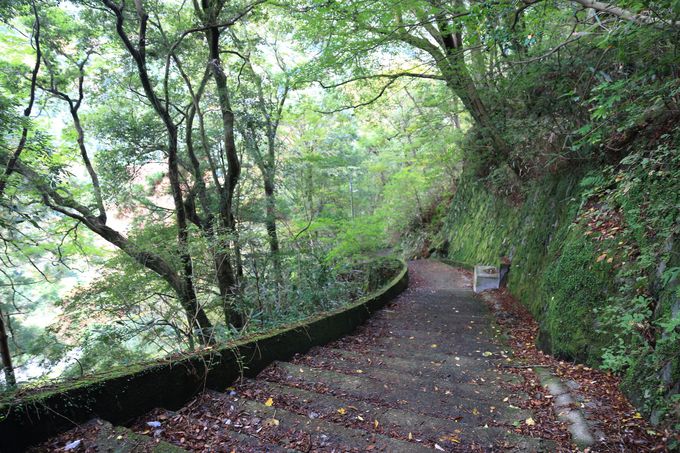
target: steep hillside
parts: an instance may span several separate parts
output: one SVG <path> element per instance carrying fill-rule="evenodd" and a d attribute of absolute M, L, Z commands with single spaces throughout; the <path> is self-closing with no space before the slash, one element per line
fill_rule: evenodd
<path fill-rule="evenodd" d="M 657 137 L 647 137 L 616 165 L 602 165 L 579 169 L 569 168 L 524 186 L 522 201 L 513 201 L 492 191 L 469 172 L 462 177 L 438 235 L 430 240 L 441 256 L 470 265 L 478 263 L 498 263 L 502 258 L 511 260 L 508 288 L 529 308 L 541 325 L 539 345 L 556 356 L 606 368 L 622 374 L 622 385 L 633 401 L 656 423 L 677 424 L 680 419 L 680 304 L 678 278 L 680 271 L 679 244 L 680 158 L 674 138 L 667 134 Z"/>

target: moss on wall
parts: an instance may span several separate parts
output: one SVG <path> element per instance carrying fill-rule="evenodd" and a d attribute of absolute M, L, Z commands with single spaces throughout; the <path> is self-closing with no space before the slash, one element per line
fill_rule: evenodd
<path fill-rule="evenodd" d="M 381 276 L 380 288 L 368 295 L 343 307 L 323 313 L 294 324 L 283 326 L 277 330 L 224 345 L 213 350 L 193 353 L 179 360 L 166 360 L 119 369 L 106 375 L 76 381 L 20 398 L 0 401 L 0 452 L 23 451 L 28 446 L 73 427 L 73 423 L 84 422 L 95 416 L 116 424 L 124 423 L 157 407 L 176 410 L 205 388 L 222 391 L 242 375 L 253 377 L 275 360 L 288 360 L 296 354 L 305 352 L 315 346 L 326 344 L 348 334 L 368 319 L 370 315 L 400 294 L 408 285 L 408 269 L 404 261 L 386 258 L 379 261 L 376 266 L 387 266 L 386 271 L 377 273 Z"/>
<path fill-rule="evenodd" d="M 678 202 L 669 199 L 679 192 L 671 179 L 646 183 L 643 178 L 655 176 L 649 169 L 640 169 L 638 173 L 602 166 L 549 177 L 525 187 L 522 202 L 514 203 L 491 192 L 472 175 L 463 174 L 442 229 L 432 241 L 447 260 L 470 266 L 477 264 L 498 264 L 502 257 L 510 257 L 512 265 L 508 281 L 509 290 L 534 314 L 540 326 L 539 347 L 559 357 L 605 367 L 621 373 L 624 379 L 623 388 L 638 406 L 656 421 L 666 424 L 678 423 L 678 392 L 680 385 L 680 328 L 676 328 L 680 306 L 677 283 L 668 283 L 668 269 L 679 268 L 677 254 L 661 250 L 662 242 L 674 244 Z M 637 188 L 636 193 L 626 197 L 631 188 Z"/>
<path fill-rule="evenodd" d="M 589 273 L 588 269 L 594 261 L 592 247 L 572 228 L 580 200 L 577 174 L 558 178 L 549 178 L 528 189 L 524 203 L 514 204 L 501 197 L 497 197 L 471 177 L 464 178 L 454 198 L 439 242 L 448 244 L 447 259 L 469 264 L 497 264 L 503 256 L 512 259 L 512 268 L 508 282 L 509 287 L 541 323 L 541 341 L 544 348 L 563 356 L 587 359 L 588 344 L 592 343 L 594 330 L 584 324 L 569 335 L 558 334 L 565 322 L 573 322 L 575 315 L 592 321 L 592 314 L 587 313 L 594 301 L 584 306 L 571 297 L 575 290 L 582 296 L 589 292 L 588 299 L 596 299 L 600 294 L 594 289 L 602 285 L 599 275 Z M 564 273 L 569 273 L 567 280 L 561 280 Z"/>
<path fill-rule="evenodd" d="M 563 229 L 567 231 L 563 238 L 559 237 L 552 241 L 548 255 L 548 261 L 540 279 L 543 307 L 541 340 L 543 345 L 555 355 L 562 358 L 573 359 L 593 365 L 598 365 L 602 352 L 602 348 L 612 342 L 612 337 L 600 331 L 595 314 L 597 309 L 607 301 L 612 279 L 611 265 L 604 260 L 598 261 L 600 254 L 579 224 L 575 223 Z"/>

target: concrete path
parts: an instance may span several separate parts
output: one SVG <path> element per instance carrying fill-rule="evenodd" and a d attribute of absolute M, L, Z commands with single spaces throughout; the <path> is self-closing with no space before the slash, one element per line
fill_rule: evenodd
<path fill-rule="evenodd" d="M 206 392 L 176 412 L 158 410 L 142 418 L 132 429 L 138 433 L 193 451 L 277 452 L 281 451 L 348 452 L 372 451 L 397 452 L 454 451 L 555 451 L 550 442 L 515 434 L 513 428 L 531 418 L 532 414 L 515 406 L 528 395 L 514 393 L 507 388 L 518 378 L 504 372 L 497 365 L 506 361 L 506 350 L 486 307 L 472 292 L 470 274 L 435 261 L 422 260 L 409 263 L 410 287 L 398 299 L 377 314 L 354 335 L 312 351 L 289 362 L 273 364 L 253 380 L 247 380 L 224 393 Z"/>

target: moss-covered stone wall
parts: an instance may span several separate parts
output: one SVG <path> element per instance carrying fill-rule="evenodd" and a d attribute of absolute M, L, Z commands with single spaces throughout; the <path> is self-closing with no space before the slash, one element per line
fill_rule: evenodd
<path fill-rule="evenodd" d="M 242 375 L 253 377 L 275 360 L 287 360 L 297 353 L 303 353 L 316 346 L 325 344 L 350 333 L 370 316 L 408 287 L 408 270 L 404 261 L 392 260 L 384 273 L 381 287 L 369 295 L 345 307 L 318 315 L 302 322 L 259 336 L 224 345 L 213 351 L 191 354 L 180 360 L 162 361 L 112 371 L 109 375 L 85 378 L 13 400 L 0 401 L 0 453 L 19 451 L 95 416 L 116 424 L 124 423 L 157 407 L 173 410 L 178 409 L 204 388 L 222 391 Z"/>
<path fill-rule="evenodd" d="M 442 229 L 432 241 L 439 254 L 451 261 L 471 266 L 477 264 L 498 264 L 504 256 L 512 261 L 508 282 L 509 289 L 532 313 L 540 324 L 539 347 L 559 357 L 576 360 L 594 366 L 605 366 L 622 374 L 626 392 L 653 421 L 672 425 L 678 423 L 678 389 L 680 381 L 680 343 L 673 347 L 669 340 L 677 334 L 672 323 L 678 323 L 678 313 L 672 313 L 672 307 L 679 304 L 677 286 L 664 270 L 677 266 L 678 256 L 663 251 L 663 243 L 677 244 L 673 206 L 678 210 L 678 186 L 666 179 L 654 192 L 648 191 L 650 170 L 621 173 L 604 167 L 579 170 L 546 178 L 525 186 L 522 201 L 515 202 L 493 193 L 472 175 L 464 175 L 451 204 Z M 631 189 L 648 196 L 634 203 L 625 203 Z M 663 213 L 653 218 L 647 214 L 655 202 Z"/>

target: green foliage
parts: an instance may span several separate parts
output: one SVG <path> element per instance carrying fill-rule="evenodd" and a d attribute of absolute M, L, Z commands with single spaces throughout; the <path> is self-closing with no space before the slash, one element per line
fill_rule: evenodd
<path fill-rule="evenodd" d="M 598 263 L 598 253 L 593 242 L 584 236 L 584 230 L 575 223 L 566 236 L 554 242 L 550 259 L 551 263 L 543 274 L 543 290 L 547 299 L 542 325 L 542 335 L 546 336 L 549 342 L 551 352 L 559 356 L 594 364 L 598 364 L 602 345 L 610 342 L 608 331 L 604 331 L 598 336 L 592 334 L 598 330 L 597 321 L 594 315 L 604 305 L 611 288 L 611 266 L 603 260 Z"/>
<path fill-rule="evenodd" d="M 3 241 L 0 309 L 15 323 L 13 353 L 22 365 L 33 359 L 58 368 L 69 354 L 79 356 L 64 373 L 71 375 L 193 349 L 198 335 L 191 310 L 202 311 L 217 341 L 262 331 L 340 306 L 364 293 L 374 283 L 364 261 L 388 249 L 401 247 L 407 256 L 441 255 L 469 264 L 512 258 L 511 288 L 541 322 L 540 345 L 558 355 L 599 364 L 622 375 L 626 389 L 657 418 L 673 419 L 678 400 L 671 395 L 678 380 L 678 212 L 679 202 L 677 33 L 666 25 L 677 19 L 677 1 L 617 2 L 655 24 L 645 26 L 623 18 L 562 3 L 294 0 L 260 4 L 246 12 L 246 2 L 223 2 L 214 20 L 240 19 L 220 32 L 219 61 L 210 55 L 203 13 L 192 10 L 203 3 L 143 2 L 149 16 L 144 52 L 129 51 L 115 27 L 113 11 L 87 2 L 3 2 L 0 13 L 0 171 L 25 136 L 27 143 L 0 199 L 0 236 Z M 37 75 L 34 112 L 25 115 L 37 46 L 37 24 L 40 20 L 41 67 Z M 123 29 L 136 47 L 140 18 L 126 6 Z M 237 184 L 226 181 L 235 157 L 225 152 L 232 139 L 241 165 Z M 53 326 L 30 323 L 33 313 L 49 312 Z M 245 327 L 234 329 L 232 312 L 244 315 Z M 67 279 L 76 276 L 79 286 L 66 296 Z M 19 292 L 13 282 L 31 288 Z M 167 175 L 176 166 L 176 181 Z"/>
<path fill-rule="evenodd" d="M 448 258 L 471 265 L 482 263 L 496 264 L 500 256 L 507 255 L 513 259 L 509 285 L 540 322 L 539 344 L 556 355 L 600 366 L 622 374 L 624 389 L 657 422 L 667 422 L 677 419 L 678 406 L 670 393 L 680 378 L 678 356 L 678 279 L 677 237 L 679 224 L 677 180 L 679 167 L 675 141 L 666 135 L 655 149 L 642 142 L 639 151 L 632 151 L 618 167 L 603 167 L 579 177 L 548 178 L 534 183 L 526 191 L 526 201 L 518 207 L 499 199 L 467 175 L 461 182 L 454 198 L 442 233 L 448 244 Z"/>

